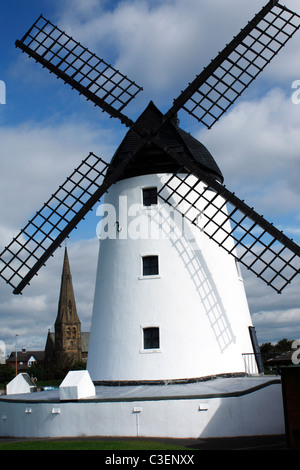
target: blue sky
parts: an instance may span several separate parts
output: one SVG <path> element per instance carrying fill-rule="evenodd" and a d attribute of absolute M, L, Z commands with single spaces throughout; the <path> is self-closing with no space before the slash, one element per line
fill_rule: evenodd
<path fill-rule="evenodd" d="M 0 245 L 5 246 L 33 214 L 91 150 L 108 162 L 127 131 L 120 123 L 111 119 L 16 48 L 15 40 L 20 39 L 41 13 L 55 24 L 142 86 L 145 90 L 123 111 L 134 120 L 151 99 L 165 113 L 176 96 L 239 31 L 266 2 L 262 0 L 245 1 L 235 0 L 126 0 L 117 1 L 85 0 L 2 0 L 0 16 L 0 79 L 6 83 L 6 105 L 0 105 Z M 299 31 L 237 103 L 209 132 L 183 112 L 179 115 L 181 127 L 190 132 L 206 145 L 223 171 L 227 187 L 299 243 L 300 195 L 300 106 L 292 103 L 292 83 L 300 78 Z M 59 250 L 20 298 L 12 295 L 10 287 L 0 283 L 0 339 L 7 343 L 8 349 L 13 347 L 15 334 L 20 333 L 19 345 L 31 349 L 44 348 L 48 327 L 52 330 L 56 315 L 63 250 Z M 252 316 L 260 342 L 300 338 L 299 279 L 280 296 L 245 272 L 245 284 Z M 70 238 L 68 246 L 80 317 L 85 331 L 89 330 L 91 315 L 98 245 L 96 234 L 97 218 L 94 211 Z M 299 1 L 286 0 L 286 6 L 300 13 Z M 82 259 L 88 260 L 83 266 Z"/>

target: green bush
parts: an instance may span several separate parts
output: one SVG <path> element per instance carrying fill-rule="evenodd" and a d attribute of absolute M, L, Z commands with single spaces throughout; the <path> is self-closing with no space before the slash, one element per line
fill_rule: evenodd
<path fill-rule="evenodd" d="M 1 364 L 0 367 L 0 384 L 2 384 L 4 386 L 14 378 L 15 374 L 15 369 L 10 366 L 6 364 Z"/>

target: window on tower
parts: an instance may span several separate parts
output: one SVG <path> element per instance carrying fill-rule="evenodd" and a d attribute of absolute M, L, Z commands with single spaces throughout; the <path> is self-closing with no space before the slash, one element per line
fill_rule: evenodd
<path fill-rule="evenodd" d="M 142 258 L 143 264 L 143 276 L 147 276 L 158 275 L 159 273 L 159 271 L 158 256 L 156 255 L 152 256 L 145 256 Z"/>
<path fill-rule="evenodd" d="M 143 191 L 143 205 L 148 207 L 152 205 L 156 205 L 158 203 L 157 188 L 158 187 L 151 187 L 147 188 L 144 188 Z"/>
<path fill-rule="evenodd" d="M 159 344 L 159 328 L 157 327 L 148 327 L 143 329 L 144 350 L 145 349 L 159 349 L 160 345 Z"/>

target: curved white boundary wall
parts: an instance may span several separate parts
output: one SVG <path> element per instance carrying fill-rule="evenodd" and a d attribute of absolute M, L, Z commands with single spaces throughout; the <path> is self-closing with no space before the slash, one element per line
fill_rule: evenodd
<path fill-rule="evenodd" d="M 271 383 L 265 387 L 240 396 L 207 398 L 203 395 L 199 397 L 185 397 L 181 396 L 144 398 L 139 400 L 122 398 L 110 402 L 108 398 L 98 402 L 92 399 L 73 402 L 60 402 L 57 392 L 49 403 L 51 396 L 45 392 L 23 395 L 24 399 L 20 401 L 20 395 L 14 399 L 0 398 L 0 436 L 27 437 L 106 436 L 133 436 L 183 438 L 205 438 L 262 435 L 279 435 L 285 433 L 281 383 Z M 38 402 L 38 397 L 48 396 L 48 401 Z M 35 400 L 29 400 L 35 394 Z"/>

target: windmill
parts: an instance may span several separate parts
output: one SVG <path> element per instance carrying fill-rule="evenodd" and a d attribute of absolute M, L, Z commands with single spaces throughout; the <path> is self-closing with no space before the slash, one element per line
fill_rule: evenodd
<path fill-rule="evenodd" d="M 222 117 L 300 27 L 300 16 L 275 0 L 271 0 L 179 95 L 164 115 L 151 103 L 135 122 L 123 113 L 123 109 L 143 89 L 127 77 L 91 52 L 41 15 L 16 46 L 112 117 L 120 120 L 129 130 L 109 164 L 91 152 L 4 250 L 0 256 L 2 265 L 0 275 L 13 289 L 14 294 L 19 294 L 102 196 L 117 209 L 116 239 L 101 241 L 99 255 L 89 361 L 88 366 L 94 381 L 156 380 L 188 378 L 241 371 L 241 355 L 256 352 L 257 344 L 239 274 L 235 267 L 240 263 L 279 293 L 299 274 L 300 247 L 224 186 L 222 173 L 208 150 L 179 127 L 176 118 L 178 111 L 184 110 L 209 129 Z M 146 208 L 141 217 L 150 220 L 155 206 L 169 207 L 176 226 L 170 223 L 170 212 L 165 217 L 168 229 L 176 233 L 179 223 L 174 214 L 180 214 L 180 224 L 183 220 L 188 234 L 166 238 L 168 244 L 154 244 L 148 240 L 130 240 L 124 236 L 126 223 L 120 207 L 125 195 L 131 205 L 145 197 L 141 205 Z M 215 348 L 219 350 L 209 362 L 211 369 L 194 364 L 203 362 L 203 350 Z M 123 276 L 130 271 L 139 282 L 138 293 Z M 160 271 L 167 259 L 172 261 L 174 268 L 169 264 L 169 278 Z M 166 230 L 165 225 L 152 219 L 157 231 Z M 140 355 L 137 361 L 128 343 L 132 343 Z M 149 320 L 139 317 L 141 310 L 149 313 Z M 185 338 L 185 347 L 179 347 L 180 335 Z M 177 351 L 188 351 L 183 361 Z M 136 343 L 130 328 L 138 330 Z M 99 364 L 100 356 L 106 364 L 104 371 Z M 188 237 L 195 243 L 194 247 L 186 241 Z M 185 305 L 188 313 L 178 312 Z M 189 334 L 198 330 L 198 337 Z M 174 366 L 170 371 L 170 357 Z"/>

